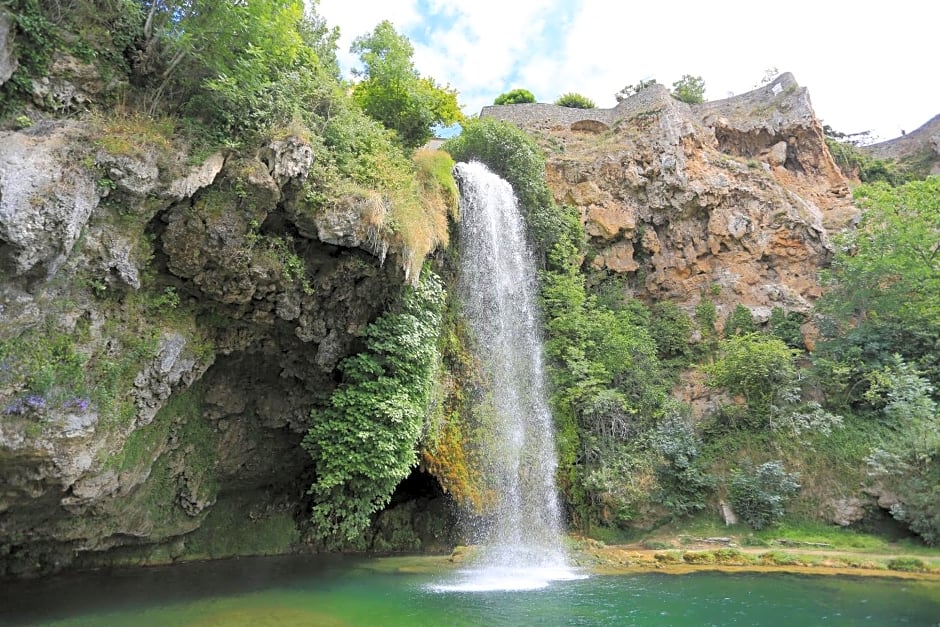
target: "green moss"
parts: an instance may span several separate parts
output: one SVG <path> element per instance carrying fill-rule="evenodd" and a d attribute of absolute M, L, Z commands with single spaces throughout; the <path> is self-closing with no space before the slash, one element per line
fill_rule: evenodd
<path fill-rule="evenodd" d="M 257 515 L 251 514 L 256 503 L 250 498 L 231 496 L 219 500 L 211 509 L 199 529 L 186 536 L 183 559 L 219 558 L 242 555 L 267 555 L 288 553 L 300 543 L 300 537 L 296 523 L 289 512 L 283 511 Z"/>

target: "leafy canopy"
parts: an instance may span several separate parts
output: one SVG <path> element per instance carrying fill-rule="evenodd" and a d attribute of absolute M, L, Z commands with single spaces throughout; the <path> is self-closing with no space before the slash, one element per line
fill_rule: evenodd
<path fill-rule="evenodd" d="M 366 113 L 394 132 L 405 147 L 416 148 L 431 138 L 433 125 L 449 125 L 462 120 L 463 116 L 458 105 L 456 91 L 448 87 L 440 87 L 432 78 L 420 76 L 413 64 L 413 47 L 406 37 L 397 33 L 391 23 L 387 20 L 378 24 L 372 33 L 356 39 L 350 50 L 359 55 L 364 68 L 357 73 L 363 78 L 354 88 L 353 97 Z"/>
<path fill-rule="evenodd" d="M 252 0 L 210 3 L 194 2 L 174 3 L 153 0 L 144 3 L 147 16 L 144 28 L 145 50 L 138 64 L 140 72 L 156 76 L 160 83 L 151 93 L 151 114 L 167 100 L 180 103 L 189 111 L 213 123 L 224 133 L 262 132 L 274 126 L 287 124 L 324 96 L 326 89 L 336 78 L 335 42 L 339 32 L 327 28 L 314 13 L 306 14 L 303 0 Z"/>
<path fill-rule="evenodd" d="M 705 84 L 702 77 L 685 74 L 677 81 L 673 83 L 672 95 L 677 99 L 688 104 L 700 104 L 704 102 Z"/>
<path fill-rule="evenodd" d="M 760 421 L 772 419 L 771 414 L 782 402 L 792 395 L 797 378 L 795 359 L 798 353 L 778 338 L 758 333 L 735 335 L 720 342 L 721 357 L 713 363 L 703 367 L 707 377 L 707 384 L 711 387 L 723 388 L 733 395 L 743 396 L 751 413 Z"/>
<path fill-rule="evenodd" d="M 860 359 L 869 364 L 883 364 L 896 352 L 922 369 L 934 384 L 940 383 L 940 177 L 934 176 L 922 181 L 912 181 L 896 188 L 883 183 L 859 186 L 854 193 L 864 212 L 858 228 L 837 239 L 836 254 L 829 277 L 831 288 L 818 307 L 832 323 L 831 336 L 841 329 L 846 333 L 830 346 L 837 353 L 857 352 Z"/>
<path fill-rule="evenodd" d="M 532 92 L 521 88 L 517 88 L 498 96 L 494 101 L 494 105 L 506 105 L 513 104 L 532 103 L 537 102 Z"/>
<path fill-rule="evenodd" d="M 580 94 L 571 92 L 562 95 L 555 101 L 555 105 L 569 108 L 588 109 L 596 108 L 594 101 Z"/>

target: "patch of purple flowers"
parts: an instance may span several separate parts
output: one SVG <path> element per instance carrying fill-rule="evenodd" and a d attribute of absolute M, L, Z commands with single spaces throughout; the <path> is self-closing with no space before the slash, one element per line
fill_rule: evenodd
<path fill-rule="evenodd" d="M 91 401 L 87 398 L 79 397 L 72 397 L 63 405 L 67 409 L 75 409 L 81 412 L 87 411 Z"/>
<path fill-rule="evenodd" d="M 19 398 L 5 407 L 4 413 L 10 415 L 22 415 L 31 410 L 38 410 L 46 407 L 46 401 L 44 397 L 37 395 L 31 395 Z"/>

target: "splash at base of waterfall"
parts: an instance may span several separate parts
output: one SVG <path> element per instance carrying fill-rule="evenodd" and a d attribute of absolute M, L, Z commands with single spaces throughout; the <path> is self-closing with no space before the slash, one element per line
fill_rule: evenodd
<path fill-rule="evenodd" d="M 565 565 L 549 566 L 535 566 L 528 565 L 519 567 L 503 566 L 489 566 L 478 568 L 461 569 L 456 572 L 452 581 L 429 585 L 427 589 L 434 592 L 481 592 L 504 591 L 527 591 L 547 588 L 552 582 L 586 579 L 587 575 Z"/>

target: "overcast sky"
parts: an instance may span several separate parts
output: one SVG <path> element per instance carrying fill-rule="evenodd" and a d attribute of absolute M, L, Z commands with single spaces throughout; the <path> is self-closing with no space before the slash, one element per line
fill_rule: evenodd
<path fill-rule="evenodd" d="M 738 1 L 642 0 L 463 0 L 318 0 L 317 12 L 341 31 L 340 58 L 347 72 L 357 59 L 347 52 L 354 37 L 370 32 L 382 19 L 388 19 L 415 45 L 415 65 L 420 72 L 457 89 L 464 113 L 474 115 L 501 93 L 518 86 L 531 90 L 539 102 L 551 102 L 564 92 L 578 92 L 594 100 L 600 108 L 616 105 L 614 94 L 625 85 L 652 78 L 668 86 L 685 74 L 702 76 L 706 84 L 706 99 L 715 100 L 754 89 L 769 68 L 792 72 L 802 86 L 808 87 L 818 118 L 843 133 L 870 130 L 883 140 L 914 130 L 940 112 L 940 83 L 935 70 L 940 53 L 940 3 L 935 0 L 897 0 L 875 3 L 834 0 Z"/>

